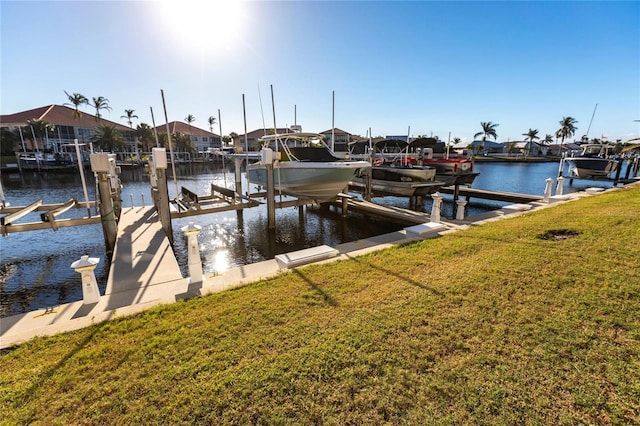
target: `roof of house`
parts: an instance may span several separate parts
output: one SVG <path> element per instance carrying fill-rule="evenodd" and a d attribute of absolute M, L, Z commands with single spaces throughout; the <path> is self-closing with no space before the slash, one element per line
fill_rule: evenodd
<path fill-rule="evenodd" d="M 169 127 L 169 131 L 173 134 L 179 132 L 183 134 L 194 136 L 207 136 L 220 137 L 216 134 L 211 132 L 197 127 L 193 125 L 189 125 L 188 123 L 179 121 L 173 121 L 168 123 Z M 155 127 L 158 133 L 167 133 L 167 124 L 163 124 Z"/>
<path fill-rule="evenodd" d="M 333 134 L 336 135 L 348 135 L 350 136 L 351 134 L 343 130 L 338 128 L 334 128 L 333 130 Z M 322 132 L 320 132 L 320 134 L 327 135 L 331 135 L 332 133 L 332 129 L 329 129 Z"/>
<path fill-rule="evenodd" d="M 98 125 L 109 124 L 114 126 L 120 130 L 132 130 L 131 128 L 101 117 L 99 123 L 94 115 L 81 111 L 81 116 L 78 118 L 74 117 L 75 109 L 62 105 L 54 104 L 12 114 L 4 115 L 0 115 L 0 126 L 4 127 L 13 126 L 25 126 L 28 120 L 41 120 L 46 121 L 57 126 L 65 126 L 89 128 L 95 127 Z"/>

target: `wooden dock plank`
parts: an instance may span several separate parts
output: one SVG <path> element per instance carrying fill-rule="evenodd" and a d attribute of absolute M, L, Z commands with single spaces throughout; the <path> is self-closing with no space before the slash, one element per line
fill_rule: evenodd
<path fill-rule="evenodd" d="M 514 203 L 525 203 L 542 200 L 544 196 L 508 192 L 494 191 L 463 187 L 459 187 L 459 196 L 468 197 L 479 198 L 500 201 Z M 443 187 L 438 191 L 448 194 L 455 194 L 455 187 Z"/>

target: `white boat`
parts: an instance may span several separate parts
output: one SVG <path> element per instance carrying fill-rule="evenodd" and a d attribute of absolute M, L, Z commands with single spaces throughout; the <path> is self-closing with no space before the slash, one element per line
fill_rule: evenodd
<path fill-rule="evenodd" d="M 619 165 L 618 161 L 608 156 L 608 152 L 609 146 L 601 144 L 586 144 L 582 146 L 581 154 L 571 157 L 566 157 L 565 160 L 569 166 L 569 176 L 574 178 L 589 179 L 607 178 L 612 173 L 616 172 Z"/>
<path fill-rule="evenodd" d="M 336 157 L 324 141 L 324 136 L 320 134 L 299 132 L 264 136 L 260 139 L 263 149 L 263 154 L 261 160 L 247 165 L 246 173 L 249 182 L 263 187 L 267 187 L 267 164 L 272 160 L 274 188 L 277 193 L 303 198 L 309 198 L 319 202 L 328 201 L 347 188 L 349 182 L 359 170 L 371 167 L 367 161 L 356 161 L 342 160 Z M 271 153 L 275 153 L 275 159 L 269 158 Z"/>

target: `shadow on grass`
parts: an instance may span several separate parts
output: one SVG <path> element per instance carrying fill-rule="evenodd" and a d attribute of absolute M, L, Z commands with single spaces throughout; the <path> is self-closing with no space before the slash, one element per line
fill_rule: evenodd
<path fill-rule="evenodd" d="M 102 329 L 106 325 L 107 321 L 91 326 L 91 330 L 87 336 L 74 347 L 56 363 L 43 371 L 40 375 L 33 380 L 33 384 L 27 389 L 21 397 L 17 397 L 14 402 L 14 408 L 19 408 L 27 403 L 38 388 L 42 387 L 47 380 L 51 378 L 54 374 L 64 366 L 66 362 L 83 349 Z"/>
<path fill-rule="evenodd" d="M 336 307 L 338 306 L 336 300 L 329 295 L 315 283 L 304 275 L 297 268 L 292 271 L 301 278 L 311 286 L 313 290 L 320 294 L 324 302 L 331 306 Z"/>
<path fill-rule="evenodd" d="M 395 277 L 414 286 L 427 290 L 438 296 L 443 296 L 443 294 L 437 290 L 424 284 L 409 278 L 401 275 L 394 271 L 371 264 L 365 264 L 361 259 L 347 255 L 350 260 L 369 268 L 375 269 L 384 273 Z"/>

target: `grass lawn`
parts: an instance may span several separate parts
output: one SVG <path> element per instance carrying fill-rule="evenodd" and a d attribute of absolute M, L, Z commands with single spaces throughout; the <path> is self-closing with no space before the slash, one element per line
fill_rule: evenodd
<path fill-rule="evenodd" d="M 31 341 L 0 355 L 0 424 L 304 424 L 640 424 L 640 186 L 636 185 L 440 237 L 372 253 L 352 260 L 310 266 L 244 288 L 152 309 L 134 317 L 107 322 L 76 332 Z"/>

